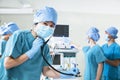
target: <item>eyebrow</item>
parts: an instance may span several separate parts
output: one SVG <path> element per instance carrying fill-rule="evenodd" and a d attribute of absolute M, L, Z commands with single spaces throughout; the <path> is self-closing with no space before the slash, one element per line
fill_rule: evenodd
<path fill-rule="evenodd" d="M 55 23 L 51 21 L 44 21 L 48 23 L 50 22 L 54 24 L 55 26 Z"/>

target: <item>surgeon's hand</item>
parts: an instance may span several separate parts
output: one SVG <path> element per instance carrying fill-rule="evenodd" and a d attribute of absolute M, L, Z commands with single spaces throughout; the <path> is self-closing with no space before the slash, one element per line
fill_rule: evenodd
<path fill-rule="evenodd" d="M 33 41 L 32 48 L 30 50 L 25 53 L 30 59 L 37 53 L 40 48 L 40 46 L 44 45 L 43 44 L 43 40 L 41 38 L 37 38 Z"/>
<path fill-rule="evenodd" d="M 62 71 L 65 73 L 69 74 L 73 74 L 75 76 L 70 75 L 60 74 L 60 78 L 75 78 L 76 76 L 76 75 L 80 74 L 79 69 L 77 68 L 73 68 L 67 71 Z"/>

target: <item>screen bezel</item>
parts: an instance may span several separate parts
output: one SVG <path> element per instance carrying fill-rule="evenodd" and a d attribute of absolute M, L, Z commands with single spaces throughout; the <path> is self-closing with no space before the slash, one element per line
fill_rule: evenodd
<path fill-rule="evenodd" d="M 64 58 L 63 53 L 55 53 L 57 54 L 53 54 L 55 55 L 53 56 L 58 55 L 60 56 L 60 64 L 51 64 L 56 68 L 60 68 L 63 64 L 63 60 L 64 62 L 63 58 L 63 56 Z M 54 62 L 54 59 L 53 60 Z"/>
<path fill-rule="evenodd" d="M 69 37 L 69 25 L 62 25 L 58 24 L 58 26 L 57 24 L 54 32 L 53 37 Z M 66 29 L 68 31 L 63 31 Z M 59 31 L 62 30 L 61 32 L 58 32 L 59 29 Z M 62 27 L 62 28 L 61 29 L 61 27 Z M 56 32 L 56 30 L 57 30 L 57 31 Z"/>

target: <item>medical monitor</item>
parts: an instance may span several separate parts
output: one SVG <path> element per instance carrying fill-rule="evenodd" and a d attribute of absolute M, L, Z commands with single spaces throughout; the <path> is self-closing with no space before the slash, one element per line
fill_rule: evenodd
<path fill-rule="evenodd" d="M 63 59 L 63 54 L 61 53 L 56 53 L 56 54 L 52 56 L 53 62 L 53 64 L 52 65 L 56 68 L 60 68 L 61 65 L 62 67 Z"/>
<path fill-rule="evenodd" d="M 53 36 L 56 37 L 69 37 L 69 25 L 56 25 L 56 26 Z"/>

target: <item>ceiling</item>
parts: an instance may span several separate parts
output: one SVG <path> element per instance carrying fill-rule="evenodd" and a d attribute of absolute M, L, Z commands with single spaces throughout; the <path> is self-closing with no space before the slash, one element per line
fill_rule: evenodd
<path fill-rule="evenodd" d="M 15 8 L 20 9 L 20 8 L 25 9 L 23 8 L 27 9 L 30 8 L 34 10 L 41 8 L 44 6 L 50 6 L 54 7 L 57 11 L 62 12 L 72 12 L 87 13 L 91 13 L 106 14 L 115 14 L 120 15 L 120 0 L 0 0 L 0 9 L 17 9 Z"/>

